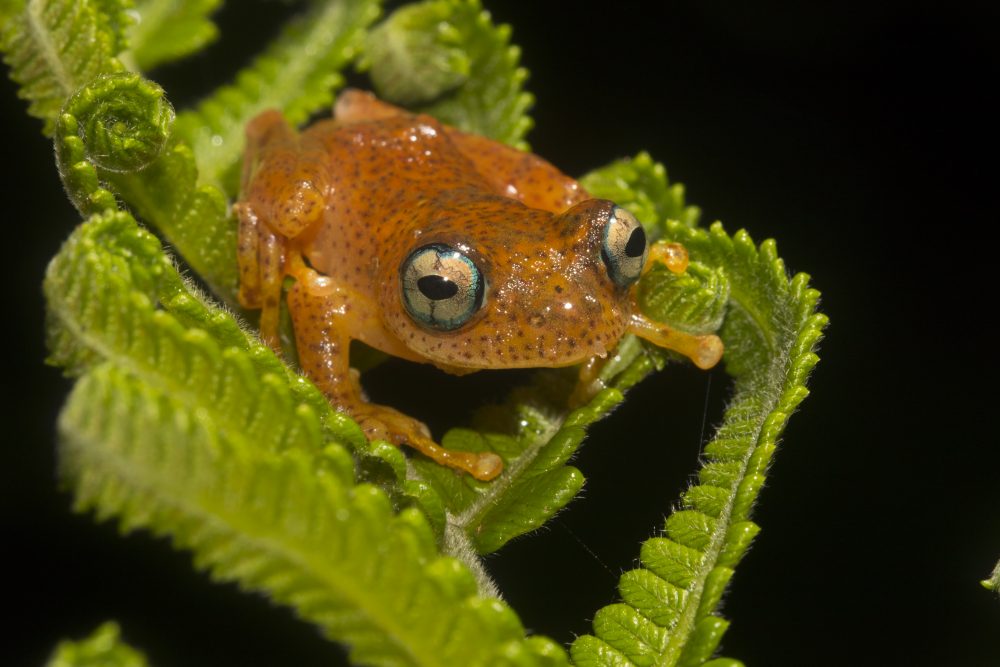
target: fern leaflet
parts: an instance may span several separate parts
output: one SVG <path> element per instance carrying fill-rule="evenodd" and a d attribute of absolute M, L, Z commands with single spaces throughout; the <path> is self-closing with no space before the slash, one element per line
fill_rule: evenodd
<path fill-rule="evenodd" d="M 989 578 L 981 581 L 981 584 L 986 588 L 996 593 L 1000 594 L 1000 561 L 994 568 Z"/>
<path fill-rule="evenodd" d="M 154 237 L 141 231 L 126 213 L 114 212 L 93 218 L 76 232 L 53 263 L 46 282 L 54 360 L 82 373 L 60 418 L 62 474 L 76 493 L 77 508 L 119 518 L 125 529 L 145 528 L 173 536 L 175 543 L 194 552 L 197 564 L 221 579 L 232 580 L 293 607 L 330 636 L 351 646 L 355 660 L 369 664 L 496 664 L 500 656 L 511 665 L 565 664 L 566 653 L 544 638 L 527 639 L 514 613 L 498 600 L 478 597 L 475 576 L 456 560 L 436 555 L 436 541 L 423 513 L 412 507 L 395 514 L 389 495 L 371 484 L 354 485 L 354 462 L 341 443 L 364 438 L 353 423 L 332 413 L 322 396 L 288 372 L 268 350 L 242 332 L 231 318 L 201 302 L 181 281 Z"/>
<path fill-rule="evenodd" d="M 148 663 L 144 655 L 121 641 L 119 628 L 116 623 L 108 622 L 98 627 L 88 638 L 77 641 L 64 641 L 59 644 L 46 664 L 46 667 L 147 667 Z"/>
<path fill-rule="evenodd" d="M 510 44 L 510 27 L 506 25 L 494 26 L 478 0 L 431 0 L 399 9 L 370 35 L 364 63 L 371 68 L 373 83 L 378 93 L 386 99 L 400 103 L 429 102 L 418 106 L 415 110 L 432 115 L 446 123 L 523 148 L 527 145 L 522 139 L 533 124 L 526 112 L 534 100 L 523 88 L 528 72 L 518 65 L 520 49 Z"/>
<path fill-rule="evenodd" d="M 730 308 L 721 332 L 727 347 L 725 360 L 728 371 L 736 377 L 736 394 L 713 441 L 707 445 L 699 482 L 684 494 L 683 507 L 667 519 L 663 535 L 646 541 L 641 550 L 642 567 L 623 575 L 618 586 L 624 602 L 600 609 L 594 617 L 595 636 L 581 636 L 571 647 L 576 664 L 703 665 L 712 656 L 729 623 L 714 613 L 735 567 L 759 529 L 749 517 L 779 437 L 790 414 L 807 394 L 804 382 L 818 359 L 813 351 L 827 319 L 814 311 L 819 294 L 808 287 L 808 277 L 802 273 L 789 280 L 770 240 L 757 249 L 744 231 L 728 237 L 718 223 L 706 231 L 668 220 L 664 235 L 685 245 L 696 260 L 710 267 L 724 267 L 731 282 Z"/>
<path fill-rule="evenodd" d="M 141 70 L 148 70 L 162 64 L 174 61 L 197 51 L 216 39 L 218 35 L 218 29 L 209 17 L 221 5 L 221 0 L 139 0 L 134 10 L 139 19 L 129 30 L 130 60 Z"/>
<path fill-rule="evenodd" d="M 124 41 L 121 3 L 86 0 L 29 0 L 20 4 L 20 11 L 11 15 L 7 20 L 0 35 L 0 45 L 12 79 L 20 85 L 19 96 L 29 102 L 28 113 L 43 120 L 45 134 L 51 137 L 60 108 L 67 98 L 98 75 L 121 71 L 123 66 L 114 58 Z M 104 14 L 107 5 L 112 5 L 113 13 Z"/>
<path fill-rule="evenodd" d="M 379 0 L 327 0 L 316 4 L 309 12 L 290 23 L 275 42 L 250 66 L 238 74 L 234 83 L 219 90 L 192 110 L 178 115 L 177 135 L 190 145 L 196 157 L 201 182 L 217 185 L 231 196 L 236 194 L 238 169 L 244 145 L 245 128 L 250 119 L 267 108 L 278 107 L 293 126 L 302 123 L 310 114 L 331 105 L 333 90 L 344 83 L 339 73 L 357 54 L 365 29 L 380 14 Z"/>

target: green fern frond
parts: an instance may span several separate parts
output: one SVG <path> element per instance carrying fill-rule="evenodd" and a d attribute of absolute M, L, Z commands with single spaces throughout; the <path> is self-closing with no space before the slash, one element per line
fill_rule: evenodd
<path fill-rule="evenodd" d="M 135 15 L 133 11 L 134 0 L 89 0 L 93 4 L 98 20 L 102 23 L 103 32 L 112 36 L 111 50 L 113 54 L 119 54 L 129 46 L 128 31 L 135 22 Z"/>
<path fill-rule="evenodd" d="M 91 636 L 79 641 L 64 641 L 59 644 L 46 664 L 46 667 L 147 667 L 148 663 L 144 655 L 121 641 L 119 626 L 113 622 L 107 622 L 98 627 Z"/>
<path fill-rule="evenodd" d="M 193 551 L 197 567 L 208 569 L 216 579 L 237 582 L 292 607 L 331 638 L 349 644 L 353 661 L 375 665 L 493 665 L 502 656 L 515 665 L 565 663 L 565 654 L 551 643 L 525 642 L 523 629 L 513 612 L 499 600 L 478 598 L 473 575 L 454 559 L 437 556 L 435 540 L 421 512 L 412 508 L 395 515 L 386 494 L 371 485 L 352 486 L 301 450 L 274 454 L 232 443 L 227 431 L 131 374 L 103 364 L 78 381 L 60 421 L 62 474 L 75 490 L 77 510 L 94 510 L 101 517 L 117 516 L 125 529 L 147 528 L 158 534 L 170 534 L 176 546 Z"/>
<path fill-rule="evenodd" d="M 405 104 L 437 98 L 415 109 L 456 127 L 523 148 L 527 146 L 523 139 L 533 124 L 527 112 L 533 102 L 533 97 L 522 89 L 528 72 L 519 65 L 520 49 L 510 44 L 510 27 L 506 25 L 495 26 L 478 0 L 431 0 L 399 9 L 370 35 L 364 63 L 371 67 L 373 83 L 377 92 L 387 100 Z"/>
<path fill-rule="evenodd" d="M 29 0 L 20 4 L 20 10 L 8 18 L 0 35 L 0 48 L 4 53 L 4 61 L 9 65 L 11 78 L 20 85 L 19 96 L 29 102 L 28 113 L 44 121 L 44 133 L 51 137 L 60 108 L 71 95 L 98 75 L 121 71 L 123 67 L 115 58 L 124 42 L 123 2 L 111 0 Z"/>
<path fill-rule="evenodd" d="M 237 287 L 236 254 L 236 222 L 229 216 L 227 200 L 216 187 L 198 184 L 198 172 L 190 148 L 172 138 L 173 108 L 158 85 L 132 72 L 97 76 L 67 101 L 56 125 L 55 145 L 60 175 L 71 199 L 84 216 L 117 208 L 116 195 L 172 242 L 193 269 L 225 300 L 234 304 Z"/>
<path fill-rule="evenodd" d="M 546 639 L 526 640 L 514 613 L 499 601 L 479 598 L 475 577 L 454 559 L 436 556 L 436 541 L 423 513 L 413 507 L 394 515 L 389 497 L 373 485 L 354 486 L 354 462 L 340 443 L 365 439 L 354 423 L 334 413 L 316 390 L 287 371 L 268 349 L 242 331 L 230 316 L 204 303 L 182 282 L 154 236 L 140 230 L 125 212 L 110 212 L 81 225 L 52 263 L 45 282 L 53 360 L 82 374 L 60 419 L 62 475 L 75 490 L 78 509 L 94 509 L 100 517 L 118 516 L 125 529 L 146 528 L 172 536 L 178 545 L 193 550 L 197 563 L 222 579 L 233 580 L 291 606 L 334 638 L 352 646 L 356 660 L 371 664 L 495 664 L 499 656 L 517 665 L 565 663 L 565 653 Z"/>
<path fill-rule="evenodd" d="M 492 451 L 505 460 L 505 470 L 498 479 L 486 484 L 458 476 L 419 458 L 412 462 L 420 477 L 430 483 L 444 501 L 449 514 L 449 542 L 457 546 L 469 542 L 478 553 L 494 552 L 513 538 L 539 527 L 569 502 L 585 481 L 579 470 L 566 464 L 584 439 L 587 427 L 610 412 L 623 398 L 623 392 L 664 363 L 663 353 L 646 347 L 633 337 L 627 335 L 599 375 L 605 386 L 588 404 L 571 412 L 566 405 L 576 380 L 574 370 L 540 370 L 531 386 L 515 393 L 504 405 L 482 413 L 477 430 L 453 429 L 442 438 L 445 447 L 469 451 Z M 642 308 L 651 316 L 697 333 L 717 330 L 728 300 L 729 286 L 723 271 L 701 265 L 696 260 L 683 278 L 653 270 L 643 279 L 641 293 Z M 651 234 L 661 235 L 666 218 L 696 219 L 698 210 L 685 204 L 682 186 L 667 184 L 665 170 L 643 153 L 634 159 L 618 161 L 583 178 L 596 196 L 615 196 L 644 214 Z"/>
<path fill-rule="evenodd" d="M 981 581 L 981 585 L 989 590 L 991 590 L 996 593 L 1000 593 L 1000 561 L 994 568 L 990 578 Z"/>
<path fill-rule="evenodd" d="M 367 69 L 374 88 L 381 98 L 403 106 L 412 106 L 427 103 L 468 81 L 471 70 L 470 54 L 464 49 L 463 36 L 451 21 L 454 2 L 436 1 L 406 5 L 396 10 L 383 22 L 370 31 L 365 42 L 365 52 L 359 64 L 362 69 Z"/>
<path fill-rule="evenodd" d="M 210 305 L 184 283 L 155 237 L 139 228 L 128 213 L 112 212 L 92 218 L 73 234 L 50 265 L 44 285 L 48 316 L 49 361 L 78 376 L 98 364 L 110 364 L 124 369 L 185 405 L 191 413 L 207 410 L 220 429 L 258 447 L 280 450 L 291 448 L 314 452 L 328 450 L 338 443 L 358 446 L 364 439 L 356 424 L 331 409 L 327 401 L 312 385 L 290 371 L 259 340 L 243 331 L 229 313 Z M 353 477 L 353 462 L 345 451 L 338 453 L 345 476 Z"/>
<path fill-rule="evenodd" d="M 679 183 L 669 184 L 665 167 L 660 163 L 654 162 L 648 153 L 640 152 L 634 158 L 619 160 L 591 172 L 580 179 L 581 185 L 593 196 L 611 200 L 631 211 L 646 227 L 648 231 L 662 232 L 658 225 L 668 219 L 677 220 L 691 227 L 696 225 L 700 217 L 700 208 L 685 204 L 685 188 Z"/>
<path fill-rule="evenodd" d="M 217 185 L 231 196 L 236 195 L 238 170 L 245 142 L 245 126 L 255 115 L 268 108 L 279 108 L 291 124 L 296 125 L 306 120 L 310 114 L 331 105 L 334 90 L 344 83 L 339 72 L 357 55 L 366 29 L 380 14 L 380 0 L 327 0 L 318 3 L 307 13 L 290 23 L 273 44 L 250 66 L 238 74 L 234 84 L 222 88 L 192 110 L 179 114 L 177 125 L 178 137 L 190 145 L 195 155 L 200 173 L 200 182 Z"/>
<path fill-rule="evenodd" d="M 221 5 L 221 0 L 138 0 L 134 10 L 138 18 L 128 33 L 130 50 L 129 57 L 138 69 L 147 71 L 159 65 L 174 61 L 196 52 L 217 38 L 219 30 L 209 17 Z"/>
<path fill-rule="evenodd" d="M 750 519 L 751 510 L 765 478 L 766 469 L 788 417 L 807 394 L 804 382 L 819 358 L 813 353 L 827 319 L 815 311 L 819 293 L 808 287 L 808 277 L 800 273 L 790 280 L 771 240 L 756 248 L 745 231 L 729 237 L 718 223 L 705 231 L 671 220 L 665 226 L 664 237 L 685 244 L 694 259 L 709 267 L 724 267 L 731 284 L 729 311 L 720 333 L 727 347 L 724 359 L 730 373 L 736 377 L 736 393 L 713 440 L 705 447 L 705 461 L 696 484 L 683 495 L 682 507 L 667 519 L 663 535 L 649 539 L 641 549 L 641 567 L 622 576 L 618 588 L 624 602 L 600 609 L 594 617 L 595 636 L 582 636 L 573 643 L 572 654 L 576 664 L 701 665 L 710 659 L 729 624 L 715 612 L 734 569 L 759 529 Z"/>

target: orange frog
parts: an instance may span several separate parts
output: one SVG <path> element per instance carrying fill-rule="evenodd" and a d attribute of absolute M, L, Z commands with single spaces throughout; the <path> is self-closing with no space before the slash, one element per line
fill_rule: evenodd
<path fill-rule="evenodd" d="M 684 272 L 688 254 L 679 244 L 657 244 L 650 250 L 642 227 L 633 215 L 609 201 L 591 198 L 577 183 L 540 158 L 378 101 L 371 94 L 350 90 L 340 95 L 333 116 L 297 134 L 277 111 L 265 111 L 249 124 L 241 200 L 235 207 L 239 220 L 240 304 L 261 311 L 260 327 L 263 340 L 277 351 L 280 300 L 285 276 L 296 279 L 287 296 L 301 367 L 338 409 L 354 417 L 370 438 L 405 443 L 438 462 L 487 481 L 500 473 L 503 464 L 497 455 L 450 451 L 433 442 L 426 425 L 391 408 L 366 402 L 349 364 L 349 343 L 356 339 L 386 353 L 460 374 L 487 368 L 553 367 L 584 363 L 590 374 L 626 331 L 688 356 L 702 369 L 715 365 L 723 352 L 717 336 L 691 336 L 650 320 L 637 311 L 633 287 L 651 254 L 674 272 Z"/>

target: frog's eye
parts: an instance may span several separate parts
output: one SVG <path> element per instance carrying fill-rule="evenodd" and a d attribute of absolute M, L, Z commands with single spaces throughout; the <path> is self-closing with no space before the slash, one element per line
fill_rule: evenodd
<path fill-rule="evenodd" d="M 647 240 L 643 227 L 633 215 L 621 207 L 614 206 L 604 231 L 601 255 L 612 281 L 620 287 L 626 288 L 639 278 L 645 263 L 647 254 Z"/>
<path fill-rule="evenodd" d="M 407 311 L 416 322 L 430 328 L 446 331 L 457 329 L 469 320 L 482 305 L 486 284 L 481 272 L 467 256 L 452 247 L 441 244 L 432 244 L 415 249 L 404 261 L 401 268 L 402 298 Z"/>

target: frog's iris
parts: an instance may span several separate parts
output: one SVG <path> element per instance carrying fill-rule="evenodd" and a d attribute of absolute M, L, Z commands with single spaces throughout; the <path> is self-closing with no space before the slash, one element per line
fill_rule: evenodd
<path fill-rule="evenodd" d="M 409 315 L 419 324 L 433 329 L 447 331 L 457 329 L 467 322 L 481 307 L 486 286 L 483 276 L 471 259 L 455 248 L 442 244 L 430 244 L 418 248 L 409 254 L 402 264 L 400 273 L 402 300 Z"/>
<path fill-rule="evenodd" d="M 637 281 L 640 276 L 647 257 L 647 240 L 643 227 L 633 215 L 621 207 L 615 206 L 604 230 L 601 255 L 612 281 L 621 288 L 625 288 Z"/>

